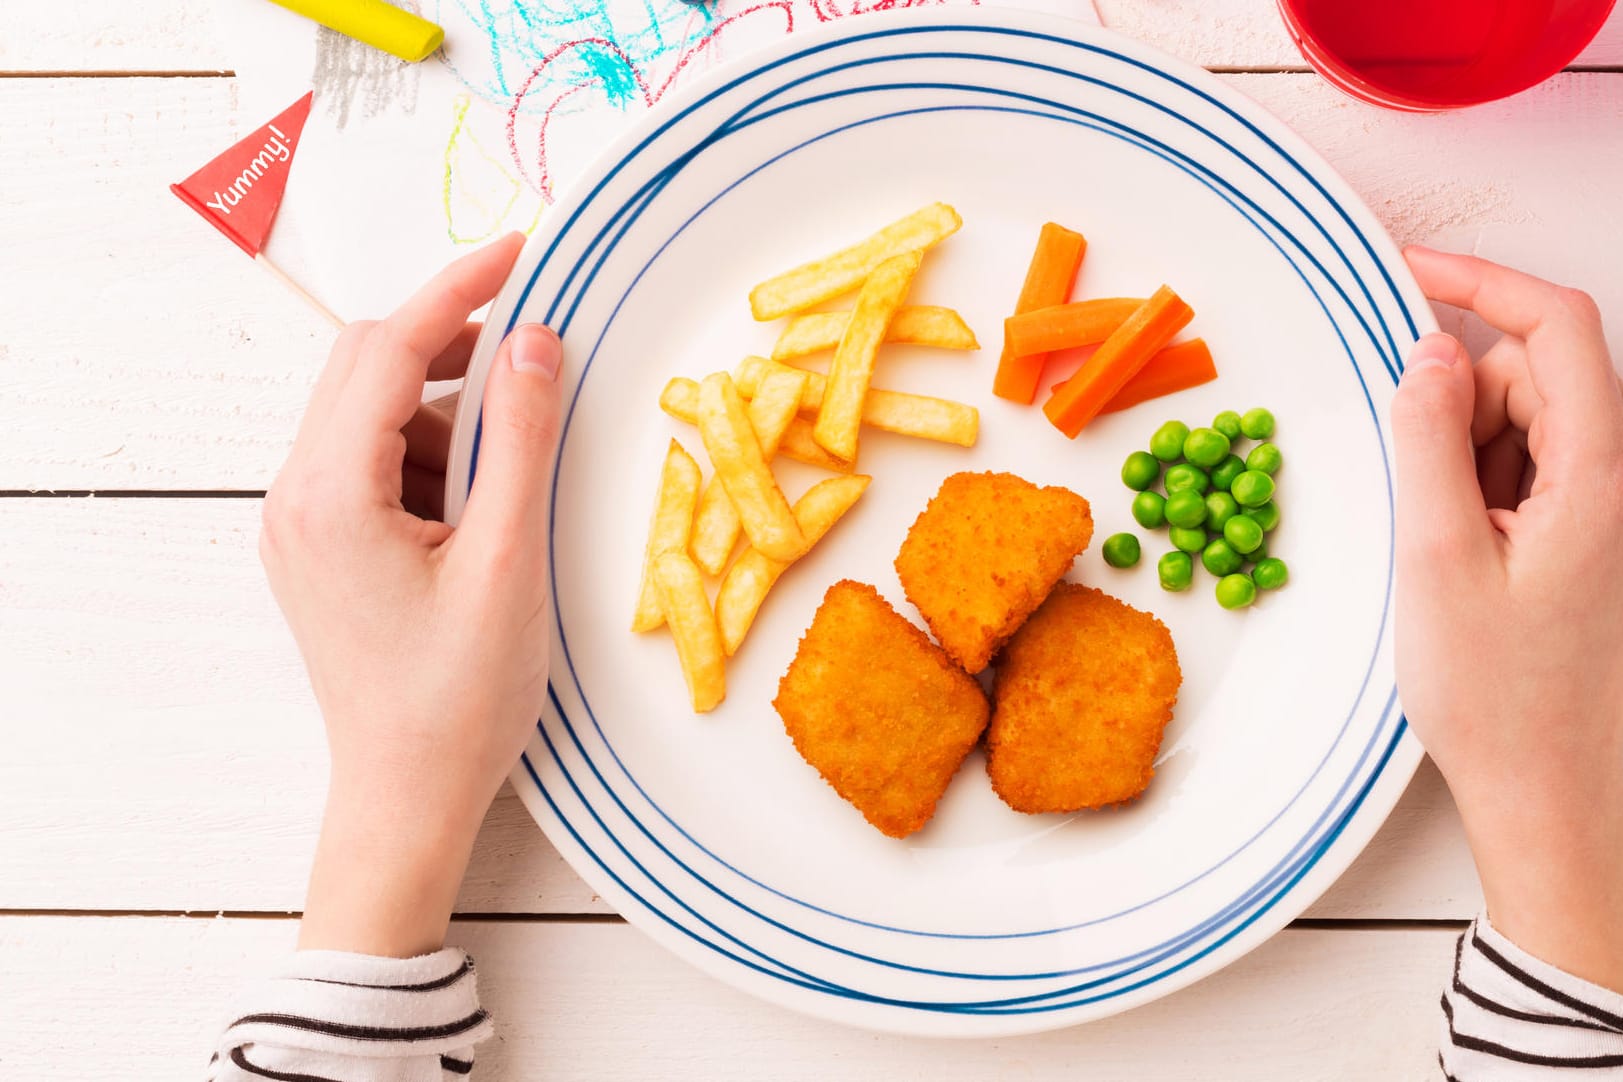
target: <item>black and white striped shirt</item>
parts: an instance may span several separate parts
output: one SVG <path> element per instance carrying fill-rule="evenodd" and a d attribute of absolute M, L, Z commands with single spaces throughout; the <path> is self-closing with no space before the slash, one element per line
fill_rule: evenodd
<path fill-rule="evenodd" d="M 1457 947 L 1452 979 L 1442 998 L 1442 1029 L 1440 1062 L 1445 1078 L 1459 1082 L 1544 1082 L 1555 1079 L 1606 1082 L 1623 1079 L 1623 994 L 1596 986 L 1538 959 L 1512 944 L 1482 916 L 1463 933 Z"/>
<path fill-rule="evenodd" d="M 473 1070 L 473 1046 L 491 1035 L 492 1025 L 478 1003 L 473 960 L 450 948 L 414 959 L 393 959 L 324 951 L 297 952 L 280 972 L 251 990 L 223 1034 L 206 1076 L 214 1082 L 457 1082 Z M 1449 1082 L 1548 1082 L 1571 1079 L 1583 1082 L 1623 1082 L 1623 994 L 1596 986 L 1531 956 L 1503 937 L 1483 916 L 1463 932 L 1457 948 L 1452 979 L 1442 997 L 1443 1029 L 1439 1061 Z"/>
<path fill-rule="evenodd" d="M 464 1079 L 473 1069 L 473 1046 L 491 1035 L 492 1025 L 478 1002 L 473 960 L 461 951 L 449 948 L 412 959 L 393 959 L 329 951 L 303 951 L 293 954 L 280 972 L 250 989 L 221 1037 L 206 1074 L 210 1082 L 440 1082 Z"/>

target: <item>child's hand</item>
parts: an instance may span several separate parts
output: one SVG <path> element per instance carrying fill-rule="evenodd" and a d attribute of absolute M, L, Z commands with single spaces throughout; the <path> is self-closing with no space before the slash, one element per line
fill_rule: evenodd
<path fill-rule="evenodd" d="M 1594 303 L 1586 296 L 1478 259 L 1411 248 L 1406 254 L 1421 286 L 1433 299 L 1472 310 L 1506 335 L 1473 367 L 1461 346 L 1447 335 L 1430 335 L 1415 346 L 1392 407 L 1397 466 L 1397 670 L 1404 711 L 1449 783 L 1465 823 L 1494 925 L 1532 954 L 1591 981 L 1623 990 L 1623 563 L 1623 400 Z"/>
<path fill-rule="evenodd" d="M 265 501 L 261 553 L 273 590 L 298 642 L 326 722 L 332 759 L 331 787 L 299 942 L 301 946 L 409 956 L 439 947 L 481 818 L 533 729 L 545 697 L 548 658 L 546 490 L 559 425 L 559 340 L 543 326 L 521 326 L 501 345 L 486 385 L 479 473 L 461 524 L 455 531 L 436 520 L 450 430 L 444 414 L 419 404 L 424 382 L 463 376 L 478 327 L 467 318 L 498 291 L 523 242 L 514 234 L 454 263 L 385 321 L 346 327 L 318 383 L 287 462 Z"/>

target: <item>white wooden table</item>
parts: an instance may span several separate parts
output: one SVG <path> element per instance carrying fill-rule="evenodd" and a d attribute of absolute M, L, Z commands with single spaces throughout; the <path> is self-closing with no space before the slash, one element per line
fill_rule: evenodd
<path fill-rule="evenodd" d="M 281 461 L 332 332 L 175 201 L 165 187 L 264 118 L 238 116 L 235 85 L 203 0 L 9 0 L 0 14 L 0 804 L 0 1074 L 9 1079 L 178 1079 L 199 1070 L 230 990 L 291 945 L 326 775 L 319 718 L 255 558 L 259 499 Z M 1436 1004 L 1456 931 L 1481 903 L 1456 815 L 1436 772 L 1427 764 L 1371 848 L 1302 921 L 1216 978 L 1106 1023 L 1026 1039 L 959 1043 L 881 1037 L 813 1021 L 753 1001 L 677 962 L 622 922 L 558 859 L 509 792 L 490 813 L 461 898 L 453 940 L 476 953 L 500 1038 L 481 1051 L 481 1077 L 512 1079 L 1415 1079 L 1435 1077 Z M 1104 23 L 1206 65 L 1292 123 L 1350 178 L 1400 242 L 1426 240 L 1512 262 L 1595 292 L 1623 346 L 1623 271 L 1614 252 L 1623 221 L 1623 23 L 1618 16 L 1573 70 L 1510 102 L 1445 116 L 1403 116 L 1350 103 L 1301 67 L 1269 0 L 1099 0 Z"/>

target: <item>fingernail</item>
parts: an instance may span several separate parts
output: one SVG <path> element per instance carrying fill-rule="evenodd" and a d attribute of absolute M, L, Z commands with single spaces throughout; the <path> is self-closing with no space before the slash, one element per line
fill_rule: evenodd
<path fill-rule="evenodd" d="M 1428 335 L 1418 341 L 1411 351 L 1404 371 L 1405 377 L 1427 369 L 1452 367 L 1462 353 L 1458 343 L 1453 337 L 1445 334 L 1438 333 Z"/>
<path fill-rule="evenodd" d="M 549 379 L 555 379 L 561 364 L 561 343 L 557 335 L 549 328 L 541 324 L 523 324 L 514 330 L 510 336 L 509 362 L 516 371 L 540 373 Z"/>

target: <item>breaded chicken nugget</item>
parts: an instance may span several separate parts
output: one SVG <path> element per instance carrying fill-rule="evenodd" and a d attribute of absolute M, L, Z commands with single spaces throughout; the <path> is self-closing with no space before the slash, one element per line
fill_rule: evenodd
<path fill-rule="evenodd" d="M 978 682 L 958 668 L 917 628 L 896 612 L 872 586 L 844 579 L 830 587 L 781 684 L 774 705 L 798 751 L 837 791 L 883 833 L 900 839 L 918 830 L 929 820 L 942 793 L 986 727 L 990 706 Z"/>
<path fill-rule="evenodd" d="M 996 674 L 994 715 L 988 734 L 988 771 L 994 789 L 1011 808 L 1028 813 L 1066 812 L 1129 801 L 1149 784 L 1165 726 L 1170 721 L 1182 676 L 1171 635 L 1159 620 L 1091 587 L 1062 582 L 1005 647 Z"/>
<path fill-rule="evenodd" d="M 909 531 L 894 565 L 907 597 L 915 605 L 946 652 L 971 674 L 982 671 L 996 652 L 1042 602 L 1091 540 L 1093 525 L 1088 500 L 1062 487 L 1040 487 L 1008 473 L 959 473 L 948 477 Z"/>

